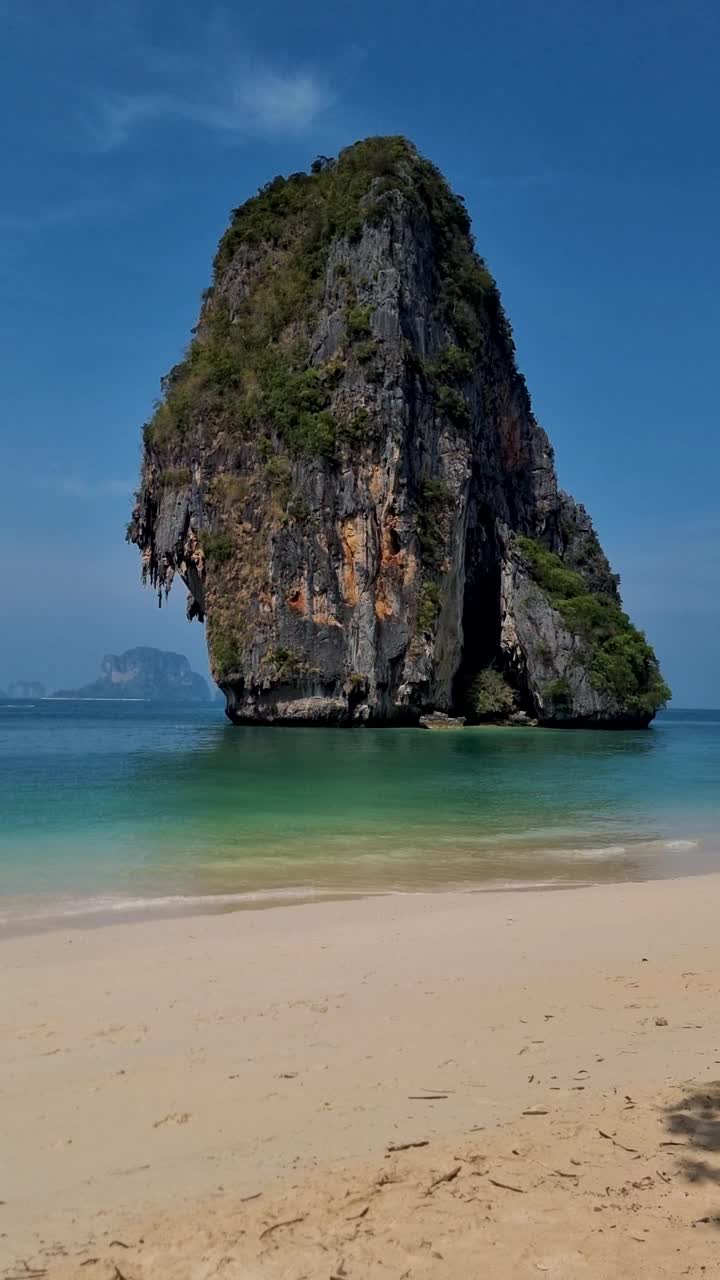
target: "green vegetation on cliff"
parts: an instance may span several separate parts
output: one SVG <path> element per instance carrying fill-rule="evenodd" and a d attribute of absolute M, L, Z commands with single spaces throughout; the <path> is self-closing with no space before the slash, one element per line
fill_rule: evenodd
<path fill-rule="evenodd" d="M 418 608 L 416 624 L 418 633 L 424 636 L 431 636 L 440 613 L 441 606 L 439 585 L 435 581 L 429 580 L 422 584 L 418 599 Z"/>
<path fill-rule="evenodd" d="M 423 560 L 423 583 L 419 594 L 416 628 L 417 635 L 432 636 L 441 611 L 441 596 L 440 579 L 443 569 L 443 552 L 447 542 L 451 506 L 449 491 L 444 481 L 426 477 L 421 483 L 415 504 L 416 532 Z"/>
<path fill-rule="evenodd" d="M 440 413 L 465 426 L 470 416 L 460 387 L 485 351 L 490 334 L 514 352 L 511 335 L 494 280 L 472 246 L 469 219 L 461 199 L 453 194 L 439 171 L 402 137 L 375 137 L 346 148 L 335 161 L 317 160 L 310 172 L 275 178 L 236 211 L 217 251 L 214 286 L 206 292 L 199 328 L 184 358 L 163 381 L 163 398 L 145 429 L 146 443 L 168 461 L 191 432 L 209 438 L 272 439 L 291 456 L 319 456 L 331 462 L 341 447 L 357 447 L 368 442 L 366 436 L 338 419 L 332 407 L 333 386 L 349 360 L 364 365 L 366 380 L 372 380 L 382 345 L 372 331 L 372 309 L 362 303 L 343 263 L 336 264 L 334 279 L 346 289 L 344 360 L 312 365 L 310 343 L 326 285 L 330 245 L 359 238 L 365 225 L 379 224 L 401 198 L 427 221 L 434 244 L 436 306 L 440 317 L 456 338 L 435 363 L 421 370 Z M 250 284 L 240 299 L 229 303 L 228 276 L 237 257 Z"/>
<path fill-rule="evenodd" d="M 235 549 L 232 538 L 227 532 L 221 531 L 214 533 L 206 529 L 201 535 L 200 541 L 204 554 L 218 563 L 223 563 L 231 558 Z"/>
<path fill-rule="evenodd" d="M 567 568 L 559 557 L 535 540 L 520 536 L 517 541 L 534 580 L 563 619 L 569 630 L 581 638 L 590 652 L 590 676 L 595 687 L 609 692 L 631 712 L 640 716 L 653 714 L 667 703 L 671 693 L 660 672 L 657 660 L 643 633 L 634 626 L 614 594 L 590 590 L 582 575 Z M 551 697 L 557 701 L 560 697 L 560 689 L 552 688 Z"/>
<path fill-rule="evenodd" d="M 506 720 L 516 710 L 517 696 L 504 677 L 498 670 L 489 667 L 479 672 L 472 681 L 468 693 L 469 708 L 474 718 L 483 721 Z"/>
<path fill-rule="evenodd" d="M 237 636 L 228 626 L 221 623 L 216 622 L 208 627 L 208 647 L 215 678 L 219 680 L 227 678 L 241 667 L 242 659 L 242 646 Z"/>

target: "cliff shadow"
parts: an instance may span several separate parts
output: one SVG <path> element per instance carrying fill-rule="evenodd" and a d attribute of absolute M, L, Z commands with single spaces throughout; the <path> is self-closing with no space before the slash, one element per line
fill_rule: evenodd
<path fill-rule="evenodd" d="M 483 505 L 469 526 L 466 537 L 466 574 L 462 613 L 463 648 L 461 660 L 453 682 L 452 699 L 454 709 L 458 714 L 472 715 L 469 703 L 470 685 L 481 670 L 499 664 L 501 619 L 500 598 L 500 564 L 490 512 Z"/>
<path fill-rule="evenodd" d="M 664 1120 L 669 1136 L 664 1145 L 676 1154 L 677 1172 L 691 1183 L 710 1183 L 720 1187 L 720 1081 L 714 1081 L 695 1089 L 690 1089 L 664 1109 Z M 720 1199 L 717 1208 L 717 1215 L 710 1219 L 715 1226 L 720 1228 Z"/>

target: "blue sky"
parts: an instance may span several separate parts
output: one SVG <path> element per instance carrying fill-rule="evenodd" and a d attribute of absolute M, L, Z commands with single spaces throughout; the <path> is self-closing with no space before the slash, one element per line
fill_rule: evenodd
<path fill-rule="evenodd" d="M 207 5 L 171 0 L 0 0 L 0 129 L 4 178 L 0 200 L 3 625 L 0 634 L 0 686 L 22 676 L 65 685 L 93 678 L 102 653 L 145 643 L 181 650 L 205 671 L 203 631 L 184 622 L 181 589 L 162 612 L 139 584 L 137 553 L 122 542 L 138 468 L 140 432 L 165 373 L 186 343 L 228 213 L 275 173 L 292 171 L 369 133 L 405 133 L 440 166 L 469 205 L 478 245 L 499 281 L 536 411 L 555 445 L 561 483 L 587 505 L 622 582 L 627 607 L 655 644 L 679 705 L 720 705 L 720 538 L 718 398 L 720 167 L 720 9 L 709 0 L 457 0 L 452 5 L 402 0 Z"/>

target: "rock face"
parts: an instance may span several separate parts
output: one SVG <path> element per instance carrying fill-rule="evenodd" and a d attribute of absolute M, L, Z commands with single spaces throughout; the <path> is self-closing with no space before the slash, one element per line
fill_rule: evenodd
<path fill-rule="evenodd" d="M 465 724 L 465 717 L 454 718 L 449 716 L 445 713 L 436 711 L 419 717 L 419 727 L 436 730 L 441 730 L 463 728 Z"/>
<path fill-rule="evenodd" d="M 584 509 L 558 490 L 551 445 L 535 419 L 495 282 L 474 250 L 466 210 L 436 169 L 401 138 L 375 138 L 346 149 L 336 161 L 316 160 L 311 173 L 275 180 L 235 212 L 216 256 L 214 276 L 187 356 L 163 381 L 164 400 L 145 429 L 141 486 L 127 534 L 142 553 L 143 578 L 164 595 L 178 572 L 188 588 L 188 616 L 207 620 L 211 671 L 227 698 L 227 713 L 235 722 L 414 723 L 431 710 L 473 715 L 470 691 L 474 677 L 491 666 L 513 686 L 517 708 L 548 724 L 645 725 L 668 696 L 651 649 L 622 612 L 616 583 Z"/>
<path fill-rule="evenodd" d="M 45 688 L 44 684 L 38 681 L 20 680 L 9 685 L 7 696 L 13 699 L 41 699 L 45 697 Z"/>
<path fill-rule="evenodd" d="M 60 690 L 51 696 L 58 698 L 99 699 L 132 699 L 184 703 L 208 702 L 210 697 L 208 686 L 204 678 L 192 670 L 186 656 L 149 647 L 139 647 L 118 655 L 105 655 L 101 665 L 101 676 L 95 681 L 77 690 Z"/>

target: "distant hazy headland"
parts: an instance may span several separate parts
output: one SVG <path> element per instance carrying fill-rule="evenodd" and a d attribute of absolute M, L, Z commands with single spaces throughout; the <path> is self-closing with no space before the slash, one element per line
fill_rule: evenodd
<path fill-rule="evenodd" d="M 184 655 L 163 651 L 150 647 L 138 647 L 118 655 L 110 654 L 103 657 L 100 676 L 92 682 L 77 689 L 61 689 L 52 694 L 52 698 L 93 699 L 137 699 L 153 701 L 195 702 L 201 703 L 210 701 L 210 692 L 206 680 L 191 669 L 188 659 Z"/>
<path fill-rule="evenodd" d="M 10 699 L 24 700 L 27 699 L 41 699 L 45 697 L 46 693 L 45 685 L 41 681 L 25 680 L 18 680 L 9 684 L 6 692 L 0 690 L 0 697 L 6 697 Z"/>

